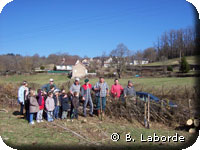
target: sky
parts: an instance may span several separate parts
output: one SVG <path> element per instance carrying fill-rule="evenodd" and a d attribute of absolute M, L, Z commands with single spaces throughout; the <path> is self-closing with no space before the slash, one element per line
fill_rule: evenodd
<path fill-rule="evenodd" d="M 41 56 L 47 56 L 53 53 L 67 53 L 71 55 L 78 55 L 82 57 L 86 56 L 90 57 L 101 56 L 105 51 L 107 55 L 121 43 L 127 46 L 131 51 L 143 50 L 148 47 L 152 47 L 159 37 L 165 32 L 167 32 L 173 29 L 183 29 L 189 27 L 194 27 L 195 21 L 195 10 L 193 5 L 184 0 L 27 0 L 14 0 L 14 1 L 6 5 L 0 15 L 0 54 L 5 54 L 10 53 L 19 54 L 25 56 L 31 56 L 37 53 Z"/>

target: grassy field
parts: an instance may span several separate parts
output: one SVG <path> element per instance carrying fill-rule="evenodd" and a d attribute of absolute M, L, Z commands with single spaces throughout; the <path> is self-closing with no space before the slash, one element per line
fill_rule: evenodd
<path fill-rule="evenodd" d="M 155 143 L 141 142 L 141 134 L 143 134 L 145 140 L 148 136 L 153 136 L 154 133 L 159 136 L 173 136 L 177 133 L 182 136 L 184 136 L 187 143 L 192 136 L 188 132 L 182 131 L 176 131 L 172 129 L 166 128 L 157 124 L 153 124 L 150 130 L 144 128 L 136 123 L 136 122 L 131 124 L 124 120 L 114 120 L 109 118 L 105 118 L 103 122 L 99 121 L 97 117 L 88 118 L 86 123 L 82 122 L 83 118 L 81 116 L 79 120 L 74 120 L 74 122 L 70 122 L 58 120 L 54 121 L 55 125 L 51 123 L 46 122 L 30 126 L 27 121 L 18 117 L 14 115 L 12 110 L 7 113 L 5 112 L 0 112 L 0 120 L 1 118 L 0 127 L 0 134 L 4 141 L 7 145 L 11 145 L 15 148 L 18 148 L 29 145 L 26 149 L 30 149 L 30 145 L 33 148 L 41 147 L 49 148 L 60 146 L 65 146 L 65 148 L 68 146 L 76 147 L 81 146 L 107 146 L 112 147 L 127 146 L 133 146 L 139 148 L 146 146 L 150 149 L 155 149 L 164 148 L 166 145 L 168 148 L 172 148 L 176 146 L 183 146 L 184 143 L 178 142 L 179 143 L 171 142 L 159 142 Z M 58 124 L 68 128 L 78 133 L 89 140 L 91 143 L 81 139 L 73 134 L 57 126 Z M 120 134 L 120 140 L 116 142 L 112 141 L 110 137 L 112 133 L 116 133 Z M 126 143 L 125 136 L 128 132 L 135 140 L 135 142 Z"/>
<path fill-rule="evenodd" d="M 155 62 L 153 63 L 145 64 L 145 66 L 159 66 L 164 64 L 167 65 L 178 65 L 179 63 L 180 58 L 173 58 L 175 59 L 170 59 L 163 62 Z M 196 58 L 200 56 L 187 56 L 186 59 L 187 60 L 189 64 L 197 64 Z"/>
<path fill-rule="evenodd" d="M 124 78 L 119 80 L 121 85 L 126 86 L 129 79 L 133 81 L 135 85 L 142 85 L 146 87 L 153 87 L 151 86 L 159 87 L 163 86 L 163 85 L 168 87 L 179 86 L 179 85 L 182 86 L 188 85 L 186 86 L 191 86 L 195 85 L 197 78 L 191 77 L 180 78 L 174 77 L 156 78 L 138 78 L 132 77 L 134 78 Z M 65 83 L 69 80 L 71 80 L 65 75 L 60 75 L 42 74 L 39 74 L 35 75 L 23 75 L 5 76 L 1 76 L 0 79 L 0 83 L 20 83 L 24 80 L 28 81 L 30 83 L 35 83 L 41 85 L 48 83 L 50 78 L 53 78 L 55 82 L 55 84 L 60 84 Z M 108 84 L 111 88 L 111 86 L 114 82 L 114 79 L 105 79 L 105 80 Z M 90 78 L 90 82 L 93 86 L 98 80 L 98 78 L 92 78 L 91 80 Z M 81 84 L 85 83 L 84 82 L 84 79 L 81 79 Z"/>
<path fill-rule="evenodd" d="M 133 146 L 137 148 L 135 149 L 140 149 L 145 146 L 149 149 L 158 149 L 163 148 L 167 146 L 167 149 L 171 149 L 176 146 L 183 146 L 184 143 L 166 143 L 160 143 L 162 142 L 154 143 L 142 143 L 140 140 L 140 135 L 143 134 L 145 138 L 148 136 L 152 136 L 154 132 L 159 136 L 172 136 L 176 133 L 185 137 L 187 143 L 193 136 L 185 131 L 178 131 L 161 124 L 155 122 L 151 122 L 151 129 L 146 129 L 140 124 L 136 121 L 131 123 L 124 119 L 116 119 L 107 117 L 101 122 L 96 116 L 92 118 L 87 117 L 87 122 L 85 123 L 82 122 L 83 118 L 80 116 L 79 120 L 75 120 L 74 122 L 70 122 L 58 120 L 54 121 L 55 124 L 50 123 L 46 122 L 30 126 L 26 120 L 19 118 L 16 114 L 19 108 L 12 107 L 13 109 L 6 108 L 8 111 L 8 113 L 0 111 L 0 134 L 6 144 L 11 145 L 16 148 L 24 147 L 26 149 L 30 149 L 30 144 L 34 150 L 35 149 L 41 147 L 45 147 L 42 149 L 49 149 L 57 146 L 58 150 L 60 145 L 65 147 L 76 146 L 87 146 L 91 147 L 100 146 L 122 147 Z M 186 78 L 132 78 L 120 79 L 120 83 L 124 86 L 126 86 L 128 80 L 132 80 L 137 90 L 139 90 L 142 86 L 146 88 L 157 88 L 159 89 L 164 86 L 169 89 L 178 86 L 183 87 L 187 86 L 191 87 L 194 86 L 197 78 L 188 77 Z M 39 75 L 31 75 L 0 76 L 0 84 L 10 83 L 15 84 L 20 84 L 24 79 L 30 83 L 34 83 L 40 86 L 48 82 L 50 78 L 54 79 L 55 83 L 58 87 L 62 84 L 70 80 L 64 75 L 37 74 Z M 57 126 L 60 125 L 66 127 L 78 133 L 93 143 L 93 144 L 79 138 L 73 134 Z M 118 142 L 114 142 L 110 139 L 111 133 L 118 133 L 122 136 Z M 128 132 L 132 135 L 136 142 L 127 143 L 125 140 L 125 136 Z M 109 85 L 110 88 L 113 83 L 113 79 L 104 79 Z M 98 78 L 89 79 L 93 86 L 98 80 Z M 84 83 L 84 79 L 81 79 L 81 84 Z"/>

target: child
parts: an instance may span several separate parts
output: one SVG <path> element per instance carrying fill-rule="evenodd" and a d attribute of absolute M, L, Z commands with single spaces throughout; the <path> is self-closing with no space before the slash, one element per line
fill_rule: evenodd
<path fill-rule="evenodd" d="M 38 123 L 43 122 L 43 112 L 45 103 L 43 90 L 42 92 L 40 88 L 38 91 L 38 98 L 39 110 L 37 114 L 37 119 L 36 119 Z"/>
<path fill-rule="evenodd" d="M 57 88 L 54 92 L 55 95 L 53 97 L 55 105 L 55 108 L 53 112 L 54 118 L 57 119 L 59 118 L 59 113 L 60 115 L 59 111 L 60 113 L 61 102 L 59 94 L 59 90 Z"/>
<path fill-rule="evenodd" d="M 78 114 L 79 100 L 79 96 L 77 92 L 74 92 L 74 95 L 72 101 L 72 106 L 73 110 L 72 115 L 72 120 L 75 116 L 76 119 L 78 119 Z"/>
<path fill-rule="evenodd" d="M 31 90 L 30 93 L 30 99 L 29 114 L 29 120 L 30 118 L 29 123 L 33 125 L 34 124 L 33 117 L 35 112 L 36 114 L 39 110 L 39 107 L 35 94 L 36 96 L 35 91 Z"/>
<path fill-rule="evenodd" d="M 48 96 L 45 102 L 45 106 L 47 111 L 47 120 L 48 122 L 52 122 L 53 120 L 53 110 L 55 109 L 55 105 L 53 97 L 53 93 L 51 91 L 50 93 L 49 91 Z"/>
<path fill-rule="evenodd" d="M 61 98 L 61 102 L 62 114 L 61 119 L 66 119 L 67 118 L 69 107 L 70 109 L 69 102 L 70 100 L 68 96 L 67 97 L 67 93 L 64 93 L 66 92 L 62 90 L 62 93 L 60 97 Z"/>

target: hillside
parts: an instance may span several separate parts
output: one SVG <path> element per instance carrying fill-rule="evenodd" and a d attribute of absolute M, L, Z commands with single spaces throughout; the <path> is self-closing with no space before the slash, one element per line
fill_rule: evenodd
<path fill-rule="evenodd" d="M 175 59 L 170 59 L 166 61 L 162 62 L 155 62 L 143 65 L 146 66 L 159 66 L 164 64 L 165 65 L 178 65 L 179 63 L 180 58 L 173 58 Z M 187 56 L 186 59 L 187 60 L 189 64 L 194 65 L 196 65 L 196 63 L 197 65 L 196 58 L 200 56 Z"/>

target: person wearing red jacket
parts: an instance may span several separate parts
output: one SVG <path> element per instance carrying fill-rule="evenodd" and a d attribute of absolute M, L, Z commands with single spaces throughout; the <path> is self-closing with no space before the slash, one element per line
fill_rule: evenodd
<path fill-rule="evenodd" d="M 36 119 L 38 123 L 43 122 L 43 112 L 45 104 L 45 100 L 44 95 L 41 89 L 38 90 L 38 94 L 37 99 L 38 97 L 39 111 L 37 113 L 37 118 Z"/>
<path fill-rule="evenodd" d="M 116 80 L 115 78 L 114 83 L 111 88 L 111 93 L 114 98 L 120 98 L 121 95 L 123 91 L 123 87 L 119 84 L 119 80 L 117 78 Z"/>

